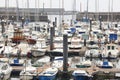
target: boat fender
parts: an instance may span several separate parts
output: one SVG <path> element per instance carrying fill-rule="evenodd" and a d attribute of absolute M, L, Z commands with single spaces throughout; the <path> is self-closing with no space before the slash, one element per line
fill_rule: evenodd
<path fill-rule="evenodd" d="M 100 47 L 101 46 L 100 43 L 101 43 L 101 39 L 98 39 L 98 46 Z"/>
<path fill-rule="evenodd" d="M 69 67 L 69 63 L 67 63 L 67 67 Z"/>
<path fill-rule="evenodd" d="M 98 43 L 102 42 L 101 41 L 101 39 L 98 39 Z"/>
<path fill-rule="evenodd" d="M 32 58 L 32 54 L 30 50 L 28 53 L 27 51 L 27 56 L 28 58 Z"/>

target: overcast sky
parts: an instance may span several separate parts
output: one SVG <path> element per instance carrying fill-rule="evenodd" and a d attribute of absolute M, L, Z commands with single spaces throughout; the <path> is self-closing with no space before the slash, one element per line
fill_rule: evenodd
<path fill-rule="evenodd" d="M 102 12 L 100 11 L 105 12 L 112 11 L 116 12 L 120 12 L 120 0 L 113 0 L 113 3 L 112 0 L 92 0 L 88 0 L 89 1 L 88 10 L 88 11 L 93 12 L 98 12 L 98 11 Z M 62 1 L 63 0 L 28 0 L 29 2 L 29 7 L 31 8 L 40 7 L 38 8 L 43 8 L 43 4 L 44 2 L 44 7 L 47 8 L 51 8 L 49 7 L 54 8 L 61 8 L 63 6 Z M 65 10 L 71 10 L 75 9 L 74 10 L 76 9 L 78 11 L 83 11 L 87 10 L 87 0 L 69 0 L 64 0 L 64 6 Z M 0 7 L 5 7 L 5 1 L 9 1 L 9 5 L 6 6 L 12 7 L 16 7 L 16 0 L 0 0 Z M 18 0 L 19 6 L 19 8 L 26 7 L 27 7 L 27 0 Z M 75 5 L 75 1 L 76 1 L 76 8 Z M 109 5 L 109 1 L 110 1 L 110 8 Z M 36 3 L 34 2 L 37 1 Z M 112 7 L 113 4 L 113 9 Z M 74 8 L 73 6 L 74 4 Z"/>

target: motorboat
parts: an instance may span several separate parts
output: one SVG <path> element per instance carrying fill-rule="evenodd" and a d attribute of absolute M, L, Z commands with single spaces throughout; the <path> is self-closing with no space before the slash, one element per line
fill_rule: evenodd
<path fill-rule="evenodd" d="M 92 66 L 92 62 L 89 60 L 85 60 L 87 61 L 84 61 L 75 65 L 77 66 L 75 67 L 80 68 L 87 68 Z"/>
<path fill-rule="evenodd" d="M 113 64 L 110 62 L 106 60 L 102 61 L 101 61 L 97 63 L 97 66 L 101 68 L 113 68 Z"/>
<path fill-rule="evenodd" d="M 85 70 L 76 70 L 72 73 L 74 80 L 91 80 L 92 76 L 88 74 Z"/>
<path fill-rule="evenodd" d="M 14 59 L 9 59 L 9 62 L 10 66 L 24 66 L 25 60 L 24 59 L 12 58 Z"/>
<path fill-rule="evenodd" d="M 39 74 L 38 78 L 40 78 L 37 80 L 54 80 L 55 79 L 58 72 L 58 68 L 53 67 L 49 67 L 51 68 L 48 68 Z"/>
<path fill-rule="evenodd" d="M 49 63 L 50 61 L 50 57 L 48 56 L 43 56 L 43 57 L 39 59 L 31 65 L 34 67 L 43 67 L 44 65 Z"/>

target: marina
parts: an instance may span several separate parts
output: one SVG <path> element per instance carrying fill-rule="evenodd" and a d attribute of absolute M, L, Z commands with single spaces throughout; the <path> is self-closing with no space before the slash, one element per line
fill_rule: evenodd
<path fill-rule="evenodd" d="M 66 10 L 66 0 L 60 0 L 55 3 L 51 0 L 47 2 L 50 4 L 45 5 L 46 2 L 37 0 L 34 1 L 34 8 L 30 7 L 32 5 L 29 0 L 22 0 L 24 1 L 15 0 L 15 7 L 10 7 L 10 0 L 4 0 L 4 7 L 0 7 L 0 80 L 119 80 L 120 78 L 120 24 L 119 20 L 120 17 L 119 12 L 114 12 L 113 9 L 114 5 L 113 0 L 108 0 L 108 11 L 103 12 L 105 10 L 99 12 L 99 9 L 103 6 L 99 5 L 100 0 L 93 1 L 95 6 L 95 11 L 90 12 L 90 5 L 91 1 L 89 0 L 84 1 L 84 8 L 86 5 L 86 10 L 83 12 L 82 7 L 81 0 L 79 5 L 80 11 L 76 5 L 78 5 L 77 0 L 74 0 L 71 2 L 72 6 L 72 10 Z M 53 3 L 59 6 L 54 8 Z M 20 4 L 25 7 L 21 8 Z"/>

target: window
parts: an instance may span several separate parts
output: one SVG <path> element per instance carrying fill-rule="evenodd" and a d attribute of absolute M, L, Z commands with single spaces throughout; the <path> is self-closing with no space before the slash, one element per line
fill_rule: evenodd
<path fill-rule="evenodd" d="M 116 47 L 112 46 L 112 50 L 114 50 L 114 48 Z"/>
<path fill-rule="evenodd" d="M 108 46 L 108 50 L 110 50 L 110 46 Z"/>

